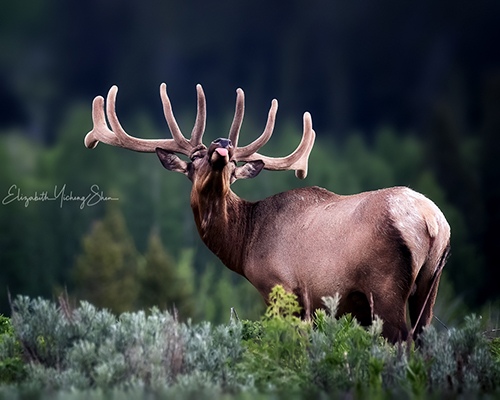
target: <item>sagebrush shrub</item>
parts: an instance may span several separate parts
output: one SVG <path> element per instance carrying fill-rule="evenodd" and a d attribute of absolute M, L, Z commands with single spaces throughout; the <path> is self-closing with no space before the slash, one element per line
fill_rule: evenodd
<path fill-rule="evenodd" d="M 417 346 L 413 343 L 390 344 L 381 336 L 383 321 L 376 319 L 369 328 L 365 328 L 349 315 L 335 318 L 339 297 L 324 298 L 325 309 L 316 311 L 311 321 L 299 320 L 300 309 L 295 296 L 276 286 L 271 294 L 267 311 L 259 321 L 239 321 L 236 317 L 226 324 L 215 326 L 207 322 L 196 324 L 179 322 L 174 314 L 153 308 L 147 312 L 124 313 L 117 317 L 86 302 L 72 308 L 63 297 L 58 304 L 41 299 L 17 298 L 12 302 L 13 311 L 12 318 L 0 318 L 0 384 L 16 383 L 21 391 L 50 393 L 46 397 L 77 398 L 78 393 L 91 393 L 98 398 L 114 393 L 121 398 L 136 398 L 146 393 L 151 398 L 252 398 L 317 396 L 322 398 L 337 397 L 364 398 L 430 398 L 464 396 L 500 395 L 500 341 L 488 339 L 483 333 L 480 319 L 473 316 L 467 318 L 463 327 L 437 332 L 432 326 L 425 329 Z M 0 397 L 11 394 L 10 388 L 0 386 Z"/>
<path fill-rule="evenodd" d="M 422 344 L 421 353 L 429 362 L 429 381 L 431 387 L 437 387 L 452 392 L 474 391 L 478 390 L 488 392 L 498 388 L 500 381 L 500 363 L 498 359 L 494 359 L 489 342 L 482 333 L 480 319 L 473 315 L 466 318 L 464 326 L 460 329 L 453 328 L 439 335 L 432 326 L 427 328 L 422 336 Z"/>
<path fill-rule="evenodd" d="M 241 386 L 236 376 L 234 365 L 242 357 L 241 324 L 237 323 L 215 327 L 208 323 L 195 325 L 180 323 L 171 313 L 153 308 L 148 314 L 144 312 L 124 313 L 117 317 L 106 310 L 99 310 L 86 302 L 81 302 L 79 307 L 72 309 L 63 298 L 59 306 L 46 300 L 18 297 L 13 303 L 13 324 L 27 362 L 28 385 L 34 387 L 67 388 L 73 387 L 81 389 L 92 387 L 120 387 L 125 388 L 138 387 L 163 388 L 194 377 L 205 376 L 211 382 L 223 388 L 237 388 Z"/>

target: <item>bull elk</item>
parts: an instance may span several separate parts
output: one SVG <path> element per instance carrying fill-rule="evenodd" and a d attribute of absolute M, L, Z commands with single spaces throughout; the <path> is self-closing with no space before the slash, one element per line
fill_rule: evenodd
<path fill-rule="evenodd" d="M 295 170 L 298 178 L 306 178 L 309 157 L 315 138 L 310 114 L 306 112 L 303 117 L 303 136 L 296 150 L 288 156 L 280 158 L 264 156 L 257 152 L 269 139 L 273 132 L 278 104 L 276 100 L 272 101 L 265 128 L 261 136 L 247 146 L 238 147 L 238 138 L 244 114 L 244 92 L 237 89 L 235 113 L 228 137 L 215 140 L 207 147 L 202 143 L 206 119 L 206 101 L 201 85 L 197 85 L 197 116 L 189 141 L 181 132 L 174 116 L 165 84 L 161 84 L 160 94 L 167 123 L 173 139 L 140 139 L 128 135 L 121 126 L 115 111 L 117 86 L 110 87 L 106 103 L 107 125 L 104 110 L 104 97 L 98 96 L 94 99 L 92 112 L 93 128 L 85 138 L 85 147 L 94 148 L 100 142 L 140 152 L 155 152 L 166 169 L 185 174 L 192 182 L 190 201 L 197 229 L 204 243 L 228 268 L 243 276 L 267 299 L 270 291 L 277 284 L 296 294 L 303 311 L 303 318 L 309 318 L 314 310 L 323 306 L 321 297 L 341 294 L 338 315 L 350 313 L 364 325 L 369 325 L 374 314 L 383 319 L 383 335 L 392 342 L 414 337 L 430 322 L 440 276 L 449 251 L 450 228 L 444 216 L 434 203 L 422 195 L 406 187 L 395 187 L 346 196 L 336 194 L 319 187 L 300 188 L 280 193 L 256 202 L 249 202 L 237 196 L 229 187 L 235 180 L 255 177 L 263 170 Z M 407 303 L 412 329 L 410 333 L 406 321 Z M 177 157 L 176 152 L 189 157 L 189 162 Z"/>

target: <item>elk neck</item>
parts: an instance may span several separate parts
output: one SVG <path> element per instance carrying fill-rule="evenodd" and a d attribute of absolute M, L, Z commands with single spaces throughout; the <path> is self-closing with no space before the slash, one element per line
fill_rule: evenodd
<path fill-rule="evenodd" d="M 205 244 L 228 268 L 245 277 L 243 261 L 245 252 L 245 239 L 248 235 L 248 230 L 251 224 L 248 222 L 251 211 L 251 203 L 240 198 L 230 189 L 229 178 L 225 174 L 229 173 L 225 170 L 214 172 L 204 179 L 197 179 L 193 184 L 191 195 L 191 205 L 199 234 Z"/>

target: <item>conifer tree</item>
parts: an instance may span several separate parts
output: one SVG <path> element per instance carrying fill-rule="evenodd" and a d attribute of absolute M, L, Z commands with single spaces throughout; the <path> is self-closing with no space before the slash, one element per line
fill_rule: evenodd
<path fill-rule="evenodd" d="M 127 229 L 124 218 L 117 206 L 108 206 L 104 219 L 95 223 L 90 233 L 84 237 L 82 242 L 83 252 L 78 256 L 73 273 L 75 288 L 75 293 L 79 299 L 84 299 L 99 307 L 107 308 L 116 314 L 135 309 L 139 288 L 137 279 L 138 261 L 138 254 L 132 239 Z"/>
<path fill-rule="evenodd" d="M 181 318 L 191 317 L 193 312 L 193 294 L 194 290 L 193 285 L 192 263 L 188 259 L 176 264 L 172 259 L 163 246 L 161 239 L 156 229 L 153 229 L 149 237 L 148 246 L 145 256 L 145 262 L 141 270 L 140 277 L 141 288 L 139 298 L 139 303 L 141 308 L 148 308 L 156 306 L 162 309 L 171 309 L 175 307 L 179 312 Z"/>

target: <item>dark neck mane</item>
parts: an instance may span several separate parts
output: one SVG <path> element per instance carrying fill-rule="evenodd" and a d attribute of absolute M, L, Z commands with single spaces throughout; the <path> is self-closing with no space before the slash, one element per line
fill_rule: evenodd
<path fill-rule="evenodd" d="M 214 185 L 208 190 L 203 190 L 199 192 L 193 189 L 191 196 L 191 205 L 199 234 L 205 244 L 228 268 L 241 275 L 245 276 L 243 261 L 246 248 L 245 243 L 247 237 L 248 239 L 249 219 L 250 209 L 252 204 L 238 197 L 235 193 L 230 190 L 225 194 L 223 189 Z"/>

